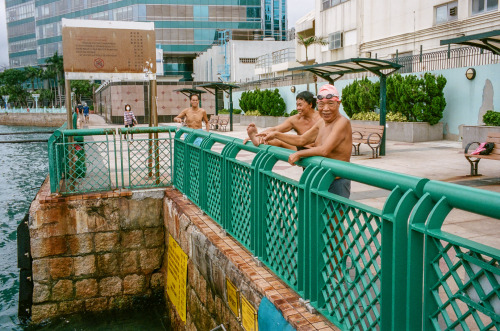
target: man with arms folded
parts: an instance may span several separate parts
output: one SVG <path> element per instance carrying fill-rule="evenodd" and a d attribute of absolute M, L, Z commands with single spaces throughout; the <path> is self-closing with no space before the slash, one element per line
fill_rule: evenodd
<path fill-rule="evenodd" d="M 278 139 L 288 144 L 296 146 L 306 146 L 312 144 L 310 148 L 298 151 L 290 155 L 288 160 L 291 165 L 297 162 L 300 158 L 312 156 L 321 156 L 341 161 L 350 162 L 352 146 L 352 131 L 350 121 L 339 113 L 340 102 L 338 90 L 332 85 L 328 84 L 322 86 L 317 97 L 319 114 L 324 121 L 318 121 L 313 127 L 303 134 L 299 136 L 289 135 L 276 131 L 258 134 L 266 141 L 273 139 Z M 351 184 L 350 180 L 339 178 L 335 178 L 327 191 L 344 197 L 349 198 Z"/>
<path fill-rule="evenodd" d="M 282 124 L 265 130 L 260 134 L 265 134 L 270 131 L 285 132 L 291 131 L 292 129 L 296 131 L 298 135 L 302 135 L 321 119 L 320 115 L 315 111 L 316 101 L 313 94 L 307 91 L 303 91 L 296 95 L 296 106 L 298 114 L 292 116 L 285 120 Z M 298 150 L 296 146 L 277 139 L 271 139 L 264 142 L 258 135 L 257 129 L 254 123 L 252 123 L 247 127 L 247 131 L 249 138 L 245 139 L 243 143 L 247 143 L 250 139 L 254 145 L 258 146 L 262 143 L 294 150 Z"/>

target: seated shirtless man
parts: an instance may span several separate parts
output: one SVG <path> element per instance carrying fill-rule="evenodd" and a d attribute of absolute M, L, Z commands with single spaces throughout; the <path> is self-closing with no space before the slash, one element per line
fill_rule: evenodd
<path fill-rule="evenodd" d="M 296 131 L 298 135 L 302 135 L 308 130 L 317 122 L 321 120 L 320 115 L 315 111 L 316 101 L 313 94 L 307 91 L 303 91 L 296 95 L 296 105 L 298 114 L 291 116 L 279 125 L 262 131 L 261 134 L 272 131 L 283 132 L 291 131 L 292 129 Z M 258 146 L 262 143 L 294 150 L 297 150 L 297 147 L 277 139 L 271 139 L 264 142 L 264 141 L 257 136 L 258 132 L 254 123 L 251 123 L 247 128 L 248 138 L 243 141 L 243 144 L 251 140 L 254 145 Z"/>
<path fill-rule="evenodd" d="M 306 146 L 312 143 L 312 147 L 307 149 L 298 151 L 290 155 L 288 161 L 292 165 L 301 158 L 312 156 L 321 156 L 341 161 L 350 162 L 351 151 L 352 147 L 352 133 L 350 121 L 339 113 L 340 102 L 338 90 L 332 85 L 328 84 L 322 86 L 317 97 L 318 101 L 318 110 L 323 120 L 318 122 L 310 129 L 302 135 L 290 135 L 275 131 L 271 131 L 259 134 L 265 141 L 270 140 L 278 139 L 288 144 L 296 146 Z M 350 188 L 351 184 L 350 180 L 340 178 L 336 178 L 329 187 L 329 192 L 348 198 L 350 195 Z"/>
<path fill-rule="evenodd" d="M 199 98 L 197 94 L 192 94 L 190 97 L 190 103 L 191 107 L 183 110 L 179 115 L 174 118 L 174 122 L 181 123 L 185 117 L 186 126 L 193 129 L 202 129 L 202 122 L 205 122 L 206 131 L 209 131 L 209 123 L 206 112 L 203 108 L 199 108 Z"/>

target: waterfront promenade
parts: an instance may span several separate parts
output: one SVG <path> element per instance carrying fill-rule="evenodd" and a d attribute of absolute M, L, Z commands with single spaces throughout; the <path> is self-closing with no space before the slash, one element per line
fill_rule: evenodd
<path fill-rule="evenodd" d="M 370 159 L 371 153 L 368 147 L 361 146 L 361 156 L 352 156 L 351 162 L 360 165 L 436 180 L 492 191 L 500 193 L 500 168 L 498 162 L 486 160 L 481 161 L 479 169 L 482 176 L 468 176 L 470 169 L 469 164 L 463 155 L 463 150 L 459 141 L 437 141 L 414 143 L 387 141 L 386 148 L 386 155 L 376 159 Z M 453 210 L 444 223 L 443 230 L 480 243 L 500 249 L 500 224 L 497 220 L 459 210 Z M 351 199 L 373 207 L 381 209 L 390 192 L 386 190 L 372 187 L 360 183 L 352 182 Z M 277 173 L 298 181 L 302 173 L 302 168 L 279 161 L 272 170 Z M 91 114 L 89 123 L 83 127 L 94 128 L 124 127 L 120 125 L 107 124 L 100 116 Z M 243 139 L 247 137 L 246 127 L 235 124 L 232 132 L 214 131 L 215 133 Z M 255 154 L 242 152 L 237 156 L 241 161 L 251 162 Z M 179 126 L 179 123 L 159 123 L 163 126 Z M 215 144 L 212 150 L 222 149 L 223 145 Z"/>

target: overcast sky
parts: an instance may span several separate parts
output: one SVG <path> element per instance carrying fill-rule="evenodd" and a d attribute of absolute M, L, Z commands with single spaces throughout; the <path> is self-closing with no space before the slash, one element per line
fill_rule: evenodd
<path fill-rule="evenodd" d="M 288 0 L 288 20 L 289 28 L 295 27 L 295 22 L 300 18 L 305 15 L 313 9 L 315 0 Z M 8 65 L 8 49 L 7 44 L 6 21 L 5 16 L 6 12 L 5 7 L 5 0 L 0 0 L 0 67 Z"/>

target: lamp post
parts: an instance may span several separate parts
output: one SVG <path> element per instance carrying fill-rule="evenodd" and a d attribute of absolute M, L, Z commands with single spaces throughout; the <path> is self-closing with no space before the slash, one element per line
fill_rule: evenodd
<path fill-rule="evenodd" d="M 35 109 L 38 109 L 38 99 L 40 96 L 40 94 L 32 94 L 33 99 L 34 97 L 35 103 Z"/>
<path fill-rule="evenodd" d="M 2 98 L 4 99 L 5 103 L 5 108 L 7 111 L 8 107 L 8 103 L 9 95 L 3 95 Z"/>

